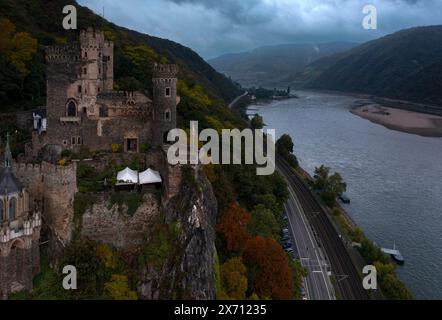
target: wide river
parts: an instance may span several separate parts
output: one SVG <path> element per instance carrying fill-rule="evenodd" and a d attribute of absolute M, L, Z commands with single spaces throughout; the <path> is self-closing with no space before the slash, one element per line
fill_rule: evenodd
<path fill-rule="evenodd" d="M 442 223 L 442 138 L 428 138 L 390 130 L 354 115 L 349 111 L 358 99 L 340 95 L 301 91 L 297 93 L 301 98 L 274 102 L 266 105 L 252 106 L 252 112 L 261 114 L 268 128 L 276 129 L 277 136 L 287 133 L 291 135 L 295 144 L 295 152 L 303 168 L 312 174 L 315 167 L 324 164 L 341 173 L 348 185 L 347 194 L 351 200 L 351 204 L 344 207 L 369 238 L 381 246 L 391 248 L 395 244 L 406 260 L 404 266 L 398 266 L 398 274 L 417 299 L 442 299 Z"/>

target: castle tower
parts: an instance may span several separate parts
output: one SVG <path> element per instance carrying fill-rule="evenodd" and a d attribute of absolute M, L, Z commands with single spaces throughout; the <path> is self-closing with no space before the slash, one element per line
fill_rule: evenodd
<path fill-rule="evenodd" d="M 39 243 L 41 223 L 41 216 L 39 212 L 30 213 L 29 208 L 29 196 L 26 190 L 12 172 L 12 156 L 9 144 L 9 135 L 8 133 L 6 148 L 3 163 L 5 167 L 0 169 L 0 298 L 6 298 L 10 293 L 23 290 L 32 290 L 32 282 L 33 278 L 39 271 L 40 262 L 39 257 Z"/>
<path fill-rule="evenodd" d="M 153 93 L 154 115 L 153 144 L 155 148 L 167 144 L 167 134 L 171 129 L 175 129 L 177 124 L 177 114 L 176 109 L 179 99 L 177 96 L 177 77 L 178 69 L 177 65 L 163 65 L 155 64 L 153 72 Z"/>
<path fill-rule="evenodd" d="M 46 51 L 47 69 L 47 132 L 45 144 L 55 146 L 59 148 L 75 150 L 81 148 L 84 139 L 81 125 L 86 117 L 99 117 L 99 107 L 96 103 L 98 95 L 103 92 L 110 92 L 113 88 L 113 51 L 114 47 L 113 43 L 105 40 L 104 33 L 90 28 L 80 32 L 79 41 L 63 46 L 49 46 Z"/>

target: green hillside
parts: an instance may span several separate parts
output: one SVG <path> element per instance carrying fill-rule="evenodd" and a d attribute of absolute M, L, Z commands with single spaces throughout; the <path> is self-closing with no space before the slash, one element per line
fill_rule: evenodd
<path fill-rule="evenodd" d="M 216 115 L 228 122 L 237 119 L 224 106 L 240 93 L 238 88 L 229 79 L 217 72 L 192 50 L 172 41 L 143 34 L 123 28 L 104 20 L 87 8 L 76 4 L 78 12 L 78 30 L 92 27 L 104 30 L 107 38 L 115 42 L 115 90 L 141 90 L 150 95 L 152 66 L 154 62 L 163 62 L 176 63 L 180 66 L 179 89 L 183 99 L 179 109 L 182 117 L 187 119 L 194 118 L 203 121 L 201 113 Z M 10 0 L 0 0 L 0 112 L 25 109 L 45 105 L 45 76 L 44 53 L 45 46 L 64 43 L 77 39 L 78 31 L 65 31 L 62 27 L 62 8 L 66 5 L 74 2 L 66 0 L 24 0 L 20 1 Z M 211 112 L 196 112 L 209 108 Z M 38 43 L 35 51 L 33 41 Z M 23 42 L 23 37 L 27 42 Z"/>
<path fill-rule="evenodd" d="M 308 88 L 335 90 L 370 94 L 392 98 L 434 104 L 442 105 L 442 83 L 441 79 L 442 53 L 442 26 L 431 26 L 407 29 L 361 45 L 345 53 L 336 55 L 332 59 L 326 58 L 309 66 L 310 72 L 317 72 L 316 78 L 308 83 Z"/>
<path fill-rule="evenodd" d="M 208 61 L 217 70 L 226 74 L 242 85 L 248 87 L 254 86 L 275 87 L 286 87 L 287 83 L 287 78 L 291 75 L 304 69 L 304 67 L 313 61 L 332 54 L 348 50 L 356 45 L 355 43 L 345 42 L 334 42 L 330 43 L 315 44 L 303 43 L 261 47 L 247 52 L 233 54 L 227 54 Z"/>

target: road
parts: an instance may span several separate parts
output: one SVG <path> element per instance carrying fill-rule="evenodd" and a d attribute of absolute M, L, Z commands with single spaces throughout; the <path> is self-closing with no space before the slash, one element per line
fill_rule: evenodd
<path fill-rule="evenodd" d="M 292 190 L 291 194 L 291 198 L 297 199 L 303 212 L 308 221 L 306 224 L 310 224 L 327 258 L 334 284 L 334 289 L 337 297 L 344 300 L 364 300 L 369 299 L 368 292 L 362 287 L 362 280 L 341 238 L 324 210 L 313 195 L 309 188 L 305 184 L 283 159 L 277 158 L 277 166 L 287 179 Z M 317 277 L 311 279 L 308 285 L 313 298 L 313 287 L 319 284 Z M 316 263 L 320 264 L 321 258 L 320 254 L 321 250 L 316 250 L 318 253 Z M 312 256 L 310 252 L 307 257 L 311 262 Z M 297 238 L 303 238 L 307 239 L 308 235 L 305 236 L 297 236 Z M 292 207 L 288 204 L 290 210 L 293 212 L 293 200 Z M 323 274 L 323 270 L 315 270 L 321 272 L 314 272 Z M 317 291 L 323 291 L 320 286 Z M 296 215 L 290 214 L 291 218 Z M 300 239 L 300 248 L 302 243 Z"/>
<path fill-rule="evenodd" d="M 308 270 L 308 275 L 305 280 L 305 287 L 306 295 L 309 300 L 335 300 L 334 290 L 329 277 L 327 267 L 327 262 L 321 249 L 318 245 L 313 233 L 307 221 L 303 211 L 297 199 L 293 188 L 289 185 L 289 198 L 285 206 L 285 212 L 287 216 L 289 229 L 297 249 L 297 252 L 302 265 Z"/>
<path fill-rule="evenodd" d="M 230 108 L 232 108 L 238 100 L 247 95 L 248 95 L 248 94 L 247 90 L 246 92 L 239 96 L 234 99 L 228 106 Z"/>

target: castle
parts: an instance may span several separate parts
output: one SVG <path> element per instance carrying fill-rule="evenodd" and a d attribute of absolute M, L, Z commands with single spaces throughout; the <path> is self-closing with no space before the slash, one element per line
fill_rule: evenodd
<path fill-rule="evenodd" d="M 30 206 L 29 195 L 26 189 L 15 176 L 12 172 L 12 157 L 9 145 L 9 137 L 8 135 L 4 158 L 4 168 L 0 169 L 0 298 L 4 298 L 11 292 L 19 291 L 24 289 L 31 290 L 33 277 L 40 271 L 40 258 L 39 245 L 41 221 L 41 215 L 36 206 L 31 210 Z"/>
<path fill-rule="evenodd" d="M 59 167 L 54 160 L 59 159 L 63 151 L 79 152 L 83 149 L 110 152 L 117 146 L 123 153 L 138 153 L 149 149 L 147 156 L 152 158 L 162 176 L 166 193 L 169 198 L 177 193 L 181 179 L 181 171 L 168 164 L 163 147 L 167 145 L 167 133 L 176 127 L 177 109 L 180 99 L 177 95 L 177 77 L 178 69 L 176 65 L 154 65 L 152 100 L 140 92 L 121 92 L 113 90 L 114 70 L 114 44 L 105 40 L 103 32 L 90 29 L 80 32 L 79 41 L 63 46 L 51 46 L 46 49 L 47 77 L 47 109 L 33 111 L 32 144 L 27 146 L 25 161 L 13 162 L 8 141 L 0 174 L 0 298 L 21 289 L 32 290 L 32 279 L 39 270 L 39 243 L 42 220 L 49 233 L 49 249 L 56 252 L 71 241 L 73 228 L 73 202 L 77 190 L 76 170 L 78 165 L 74 162 Z"/>
<path fill-rule="evenodd" d="M 140 152 L 141 146 L 157 148 L 165 144 L 168 131 L 176 127 L 176 107 L 180 100 L 177 94 L 177 74 L 178 70 L 176 65 L 155 65 L 153 69 L 153 101 L 140 92 L 123 92 L 113 91 L 114 69 L 113 43 L 105 40 L 103 32 L 89 29 L 80 33 L 79 41 L 65 46 L 57 46 L 49 47 L 46 52 L 47 68 L 47 102 L 45 131 L 39 130 L 33 134 L 32 149 L 33 156 L 43 153 L 59 152 L 66 150 L 78 151 L 84 147 L 92 151 L 110 150 L 112 145 L 117 145 L 125 152 Z"/>

